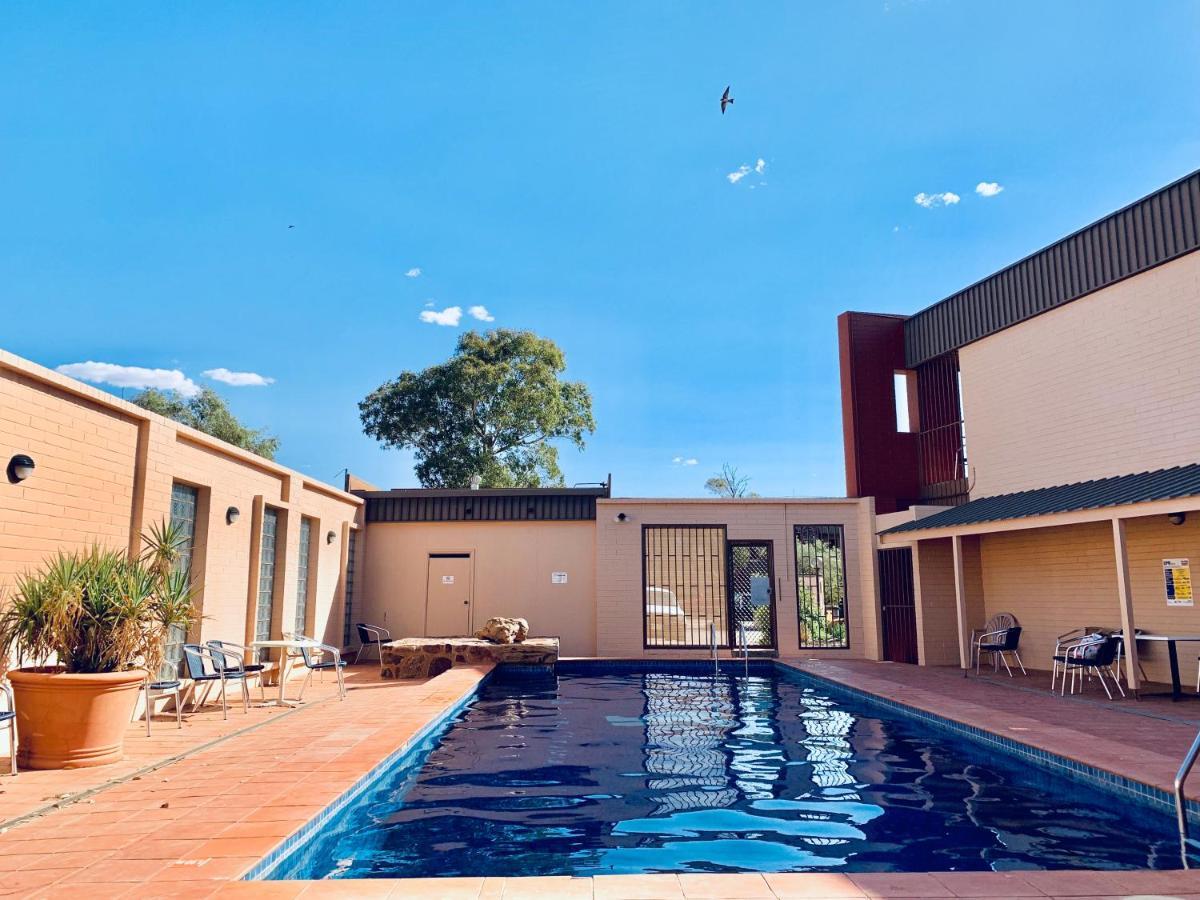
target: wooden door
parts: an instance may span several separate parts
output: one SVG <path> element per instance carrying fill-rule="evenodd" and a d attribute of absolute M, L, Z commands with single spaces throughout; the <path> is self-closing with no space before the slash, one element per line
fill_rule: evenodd
<path fill-rule="evenodd" d="M 469 553 L 434 553 L 429 555 L 427 583 L 425 635 L 432 637 L 461 637 L 471 635 L 470 622 L 472 591 L 472 560 Z"/>

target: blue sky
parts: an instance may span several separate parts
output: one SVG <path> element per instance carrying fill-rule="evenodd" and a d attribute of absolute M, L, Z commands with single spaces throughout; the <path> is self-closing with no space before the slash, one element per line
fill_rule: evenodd
<path fill-rule="evenodd" d="M 836 495 L 844 492 L 835 318 L 844 309 L 911 312 L 1200 166 L 1200 3 L 964 3 L 883 1 L 827 4 L 439 3 L 22 3 L 0 11 L 0 278 L 9 311 L 0 345 L 50 367 L 87 361 L 168 369 L 220 389 L 245 421 L 280 436 L 280 461 L 328 481 L 345 466 L 382 486 L 415 486 L 408 455 L 381 449 L 360 433 L 356 402 L 387 378 L 446 358 L 474 306 L 485 306 L 497 326 L 533 329 L 564 347 L 572 376 L 592 386 L 598 427 L 585 452 L 561 451 L 567 481 L 597 481 L 612 471 L 617 494 L 689 496 L 726 460 L 739 466 L 762 495 Z M 201 373 L 221 368 L 275 379 L 269 386 L 224 386 Z M 457 328 L 419 321 L 422 310 L 464 309 Z M 960 201 L 923 207 L 913 197 L 947 192 Z M 722 117 L 716 100 L 729 82 L 737 103 Z M 991 198 L 975 193 L 981 181 L 1003 187 Z"/>

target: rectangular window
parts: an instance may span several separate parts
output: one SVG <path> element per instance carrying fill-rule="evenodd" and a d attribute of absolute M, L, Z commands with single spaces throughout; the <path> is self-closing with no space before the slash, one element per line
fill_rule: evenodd
<path fill-rule="evenodd" d="M 646 647 L 707 647 L 711 645 L 714 627 L 718 646 L 728 646 L 725 526 L 648 526 L 643 527 L 644 617 L 644 641 Z"/>
<path fill-rule="evenodd" d="M 270 640 L 274 603 L 274 590 L 279 512 L 273 508 L 265 507 L 263 514 L 257 599 L 255 614 L 255 640 Z"/>
<path fill-rule="evenodd" d="M 310 543 L 312 532 L 312 520 L 307 517 L 302 517 L 300 527 L 300 538 L 298 556 L 296 606 L 294 631 L 301 634 L 307 634 L 306 621 L 307 612 L 310 569 Z"/>
<path fill-rule="evenodd" d="M 195 547 L 196 521 L 199 493 L 197 488 L 181 483 L 173 483 L 172 487 L 170 511 L 170 523 L 182 533 L 184 540 L 175 563 L 175 570 L 182 573 L 190 578 Z M 177 626 L 172 626 L 166 642 L 163 666 L 159 675 L 164 678 L 177 677 L 182 659 L 182 645 L 187 640 L 186 630 Z"/>
<path fill-rule="evenodd" d="M 356 539 L 356 531 L 350 530 L 347 551 L 347 563 L 345 575 L 344 607 L 343 612 L 343 647 L 349 647 L 351 642 L 353 597 Z"/>
<path fill-rule="evenodd" d="M 897 431 L 903 433 L 914 433 L 918 431 L 918 424 L 915 420 L 917 415 L 916 388 L 916 372 L 908 370 L 899 370 L 894 372 L 894 398 L 897 427 Z"/>
<path fill-rule="evenodd" d="M 841 649 L 849 647 L 844 549 L 844 530 L 842 525 L 798 525 L 794 528 L 800 649 Z"/>

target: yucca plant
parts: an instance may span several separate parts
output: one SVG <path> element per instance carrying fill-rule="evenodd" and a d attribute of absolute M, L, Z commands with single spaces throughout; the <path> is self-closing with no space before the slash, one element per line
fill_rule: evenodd
<path fill-rule="evenodd" d="M 142 668 L 155 673 L 161 664 L 167 639 L 173 630 L 186 632 L 196 617 L 189 577 L 176 565 L 186 544 L 186 536 L 178 527 L 165 523 L 155 526 L 143 537 L 144 551 L 136 557 L 124 551 L 95 548 L 55 556 L 39 571 L 18 577 L 13 597 L 0 614 L 0 646 L 12 652 L 20 664 L 43 666 L 53 662 L 69 673 L 100 673 Z"/>

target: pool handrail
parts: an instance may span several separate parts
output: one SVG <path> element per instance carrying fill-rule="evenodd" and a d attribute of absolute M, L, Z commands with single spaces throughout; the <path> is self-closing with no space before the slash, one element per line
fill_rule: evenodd
<path fill-rule="evenodd" d="M 1188 847 L 1191 842 L 1188 831 L 1187 804 L 1185 793 L 1185 783 L 1200 753 L 1200 733 L 1199 731 L 1174 778 L 1174 791 L 1177 821 L 1182 852 L 1186 861 Z"/>

